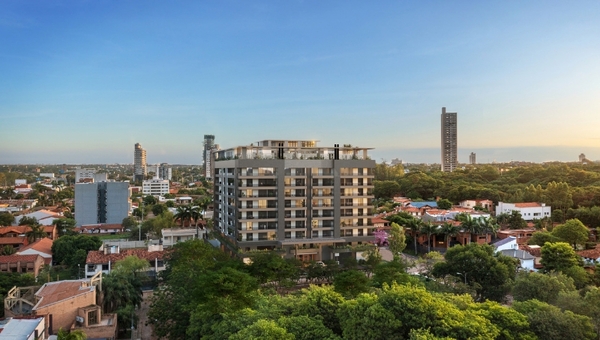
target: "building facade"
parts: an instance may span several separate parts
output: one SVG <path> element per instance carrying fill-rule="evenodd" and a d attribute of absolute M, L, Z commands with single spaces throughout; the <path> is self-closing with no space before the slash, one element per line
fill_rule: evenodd
<path fill-rule="evenodd" d="M 156 178 L 152 179 L 143 181 L 142 186 L 142 192 L 144 195 L 163 196 L 169 193 L 169 180 L 165 180 Z"/>
<path fill-rule="evenodd" d="M 518 211 L 522 217 L 526 221 L 531 221 L 539 219 L 546 217 L 551 218 L 551 206 L 547 206 L 545 203 L 531 202 L 514 203 L 498 202 L 496 209 L 496 216 L 497 216 L 503 213 L 510 214 L 514 211 Z"/>
<path fill-rule="evenodd" d="M 213 175 L 213 170 L 212 163 L 211 154 L 215 147 L 214 141 L 215 137 L 214 135 L 204 135 L 203 150 L 203 165 L 204 175 L 207 180 L 212 179 Z"/>
<path fill-rule="evenodd" d="M 76 169 L 75 172 L 75 183 L 78 183 L 83 182 L 87 180 L 95 182 L 107 181 L 108 179 L 108 174 L 106 173 L 97 173 L 96 169 L 83 168 L 85 169 Z"/>
<path fill-rule="evenodd" d="M 446 108 L 443 106 L 441 117 L 441 170 L 445 172 L 451 172 L 455 170 L 458 164 L 457 149 L 457 112 L 446 112 Z"/>
<path fill-rule="evenodd" d="M 476 153 L 472 152 L 471 153 L 469 156 L 469 164 L 474 165 L 476 164 Z"/>
<path fill-rule="evenodd" d="M 81 183 L 75 184 L 75 219 L 78 226 L 92 224 L 100 224 L 98 223 L 109 224 L 122 223 L 122 220 L 128 216 L 131 207 L 129 183 L 123 182 L 100 182 L 98 183 Z"/>
<path fill-rule="evenodd" d="M 172 168 L 166 163 L 161 163 L 157 168 L 156 176 L 160 179 L 165 180 L 171 181 L 172 179 Z"/>
<path fill-rule="evenodd" d="M 144 180 L 147 173 L 146 151 L 142 148 L 141 144 L 137 143 L 136 142 L 134 150 L 134 181 L 140 182 Z"/>
<path fill-rule="evenodd" d="M 348 146 L 318 147 L 316 141 L 265 140 L 249 146 L 242 146 L 215 152 L 215 174 L 214 187 L 215 199 L 214 224 L 243 251 L 280 249 L 288 257 L 295 257 L 303 261 L 335 259 L 339 254 L 337 248 L 373 241 L 372 203 L 373 197 L 373 171 L 376 161 L 370 160 L 367 153 L 368 149 Z"/>

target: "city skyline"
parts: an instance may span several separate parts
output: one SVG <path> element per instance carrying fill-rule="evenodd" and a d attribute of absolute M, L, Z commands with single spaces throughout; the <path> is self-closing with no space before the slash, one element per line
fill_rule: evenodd
<path fill-rule="evenodd" d="M 373 147 L 372 158 L 378 161 L 398 158 L 411 163 L 439 163 L 439 108 L 445 106 L 461 114 L 458 161 L 467 164 L 469 153 L 476 152 L 479 163 L 512 161 L 575 161 L 582 151 L 591 160 L 600 159 L 595 128 L 600 122 L 599 82 L 600 26 L 597 20 L 599 2 L 491 3 L 454 2 L 382 3 L 375 5 L 362 3 L 272 2 L 196 4 L 69 2 L 56 3 L 7 1 L 0 3 L 0 75 L 0 163 L 132 163 L 132 145 L 139 141 L 148 152 L 148 163 L 201 164 L 203 134 L 216 135 L 223 149 L 267 137 L 271 139 L 315 139 L 325 146 L 350 143 L 362 147 Z"/>

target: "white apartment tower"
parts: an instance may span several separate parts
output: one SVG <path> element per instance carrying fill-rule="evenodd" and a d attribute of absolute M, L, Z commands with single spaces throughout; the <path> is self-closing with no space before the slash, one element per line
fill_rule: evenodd
<path fill-rule="evenodd" d="M 336 259 L 341 256 L 352 255 L 338 249 L 348 246 L 369 243 L 373 238 L 373 171 L 376 162 L 368 158 L 368 149 L 348 146 L 318 147 L 316 141 L 294 140 L 265 140 L 253 144 L 214 152 L 214 225 L 223 232 L 241 252 L 256 250 L 280 250 L 286 257 L 297 258 L 303 261 Z"/>
<path fill-rule="evenodd" d="M 141 144 L 137 143 L 136 142 L 134 152 L 134 181 L 143 181 L 147 173 L 146 151 L 142 148 Z"/>
<path fill-rule="evenodd" d="M 214 135 L 204 135 L 203 152 L 203 165 L 204 175 L 207 180 L 212 179 L 213 175 L 213 167 L 211 158 L 211 154 L 215 147 L 214 141 L 215 137 Z"/>
<path fill-rule="evenodd" d="M 442 106 L 441 123 L 441 170 L 445 172 L 451 172 L 455 170 L 458 164 L 457 149 L 457 112 L 446 112 L 446 108 Z"/>
<path fill-rule="evenodd" d="M 469 162 L 471 165 L 475 165 L 476 163 L 476 153 L 472 152 L 471 153 L 469 157 Z"/>

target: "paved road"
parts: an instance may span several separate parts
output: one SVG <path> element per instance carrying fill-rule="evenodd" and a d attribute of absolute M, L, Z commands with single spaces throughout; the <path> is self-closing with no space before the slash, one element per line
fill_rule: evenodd
<path fill-rule="evenodd" d="M 146 324 L 148 320 L 147 314 L 149 310 L 150 302 L 153 292 L 154 291 L 143 291 L 143 301 L 140 308 L 137 311 L 137 315 L 139 319 L 138 330 L 137 328 L 135 338 L 141 340 L 158 340 L 158 338 L 152 335 L 152 326 Z"/>

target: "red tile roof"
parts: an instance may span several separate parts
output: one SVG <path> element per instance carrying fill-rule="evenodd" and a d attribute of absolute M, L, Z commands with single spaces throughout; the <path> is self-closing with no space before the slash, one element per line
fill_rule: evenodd
<path fill-rule="evenodd" d="M 19 252 L 22 252 L 26 250 L 31 249 L 47 254 L 52 255 L 51 246 L 52 248 L 53 241 L 50 239 L 46 237 L 28 245 L 27 246 L 20 249 L 19 248 Z"/>
<path fill-rule="evenodd" d="M 0 237 L 0 245 L 15 245 L 17 244 L 24 245 L 28 244 L 27 238 L 24 236 L 19 236 L 17 237 Z"/>
<path fill-rule="evenodd" d="M 165 251 L 156 251 L 150 252 L 146 249 L 127 249 L 125 250 L 121 250 L 120 253 L 106 254 L 102 251 L 89 251 L 86 260 L 86 264 L 106 264 L 110 262 L 114 263 L 125 258 L 129 256 L 136 256 L 141 259 L 145 259 L 149 261 L 157 259 L 163 259 Z"/>
<path fill-rule="evenodd" d="M 0 263 L 6 263 L 25 262 L 34 262 L 39 258 L 44 259 L 39 255 L 13 255 L 15 254 L 11 255 L 0 256 Z"/>
<path fill-rule="evenodd" d="M 596 247 L 597 248 L 579 251 L 578 250 L 577 254 L 585 258 L 593 259 L 597 259 L 600 258 L 600 245 L 596 245 Z"/>
<path fill-rule="evenodd" d="M 539 203 L 535 202 L 525 202 L 521 203 L 514 203 L 515 207 L 520 208 L 527 208 L 535 207 L 539 207 L 543 206 Z"/>
<path fill-rule="evenodd" d="M 94 291 L 95 287 L 91 286 L 85 287 L 87 280 L 71 280 L 69 281 L 59 281 L 46 283 L 40 288 L 36 294 L 40 299 L 34 309 L 38 309 L 63 300 L 82 294 Z"/>

